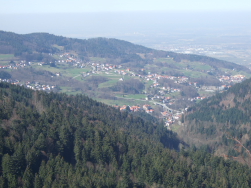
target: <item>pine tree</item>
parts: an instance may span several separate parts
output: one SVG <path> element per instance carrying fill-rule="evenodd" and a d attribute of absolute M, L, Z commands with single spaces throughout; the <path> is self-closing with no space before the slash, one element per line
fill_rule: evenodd
<path fill-rule="evenodd" d="M 33 174 L 29 166 L 27 166 L 24 173 L 22 180 L 23 184 L 23 188 L 32 188 L 33 186 L 33 181 L 34 179 Z"/>

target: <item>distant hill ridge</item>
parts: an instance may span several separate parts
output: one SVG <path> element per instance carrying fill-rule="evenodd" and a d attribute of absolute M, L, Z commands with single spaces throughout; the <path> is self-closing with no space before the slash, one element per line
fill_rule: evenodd
<path fill-rule="evenodd" d="M 251 71 L 245 67 L 237 64 L 205 56 L 196 55 L 188 54 L 183 54 L 163 51 L 151 49 L 143 46 L 134 44 L 126 41 L 115 39 L 103 38 L 81 39 L 77 39 L 64 37 L 46 33 L 18 34 L 10 32 L 0 31 L 0 54 L 15 54 L 15 56 L 21 56 L 25 57 L 25 55 L 35 53 L 42 53 L 44 54 L 61 52 L 55 45 L 63 47 L 63 51 L 73 51 L 77 53 L 82 60 L 88 60 L 89 57 L 96 57 L 109 58 L 113 60 L 113 63 L 130 63 L 130 65 L 139 66 L 142 64 L 152 63 L 154 58 L 164 58 L 168 57 L 173 58 L 174 61 L 179 62 L 183 60 L 194 61 L 202 62 L 211 66 L 214 68 L 220 68 L 235 69 L 239 71 L 243 71 L 251 73 Z M 145 54 L 145 58 L 143 58 L 138 54 Z"/>

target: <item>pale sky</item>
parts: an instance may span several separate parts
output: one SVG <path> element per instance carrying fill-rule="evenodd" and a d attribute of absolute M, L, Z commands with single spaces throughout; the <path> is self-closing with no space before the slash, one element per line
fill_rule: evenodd
<path fill-rule="evenodd" d="M 76 12 L 80 13 L 89 12 L 104 12 L 127 11 L 199 11 L 210 11 L 214 10 L 221 11 L 246 11 L 251 10 L 251 4 L 250 0 L 39 0 L 0 0 L 1 5 L 0 9 L 2 14 L 9 13 L 7 14 L 20 13 L 71 13 Z"/>
<path fill-rule="evenodd" d="M 250 0 L 0 0 L 0 30 L 14 32 L 20 34 L 25 34 L 37 32 L 44 32 L 69 37 L 79 38 L 102 37 L 111 37 L 124 39 L 128 36 L 137 37 L 151 36 L 152 37 L 180 33 L 197 35 L 198 34 L 211 33 L 216 30 L 225 34 L 233 33 L 242 34 L 245 32 L 251 32 L 251 4 Z"/>

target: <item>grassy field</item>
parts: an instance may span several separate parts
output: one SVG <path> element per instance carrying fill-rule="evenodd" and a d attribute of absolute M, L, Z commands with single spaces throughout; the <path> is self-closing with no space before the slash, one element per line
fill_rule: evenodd
<path fill-rule="evenodd" d="M 195 77 L 199 77 L 204 74 L 197 71 L 203 71 L 211 70 L 211 66 L 204 64 L 200 62 L 192 62 L 188 61 L 176 62 L 169 58 L 160 58 L 155 60 L 155 62 L 158 62 L 167 63 L 174 66 L 175 67 L 177 67 L 185 76 L 192 77 L 197 78 Z M 154 68 L 154 65 L 146 67 L 149 69 Z M 187 67 L 195 69 L 194 70 L 188 70 L 186 69 Z M 169 70 L 169 68 L 164 68 L 163 66 L 162 70 Z"/>
<path fill-rule="evenodd" d="M 4 61 L 0 60 L 0 65 L 2 66 L 9 65 L 9 62 L 11 61 Z"/>
<path fill-rule="evenodd" d="M 69 68 L 65 70 L 61 70 L 61 73 L 65 76 L 70 77 L 74 77 L 80 75 L 84 72 L 90 71 L 90 69 L 84 68 L 86 69 L 76 68 Z"/>
<path fill-rule="evenodd" d="M 113 79 L 111 80 L 110 80 L 106 82 L 99 84 L 98 88 L 99 87 L 100 88 L 111 87 L 115 85 L 118 81 L 119 80 Z"/>
<path fill-rule="evenodd" d="M 38 66 L 40 65 L 33 65 L 32 67 L 44 70 L 49 71 L 53 73 L 56 73 L 61 72 L 62 69 L 56 67 L 52 67 L 48 65 Z"/>
<path fill-rule="evenodd" d="M 94 74 L 98 76 L 103 76 L 108 78 L 109 79 L 114 79 L 118 80 L 124 76 L 118 74 L 109 72 L 108 74 L 105 72 L 99 72 L 98 74 Z"/>
<path fill-rule="evenodd" d="M 52 46 L 60 50 L 64 50 L 64 46 L 60 46 L 55 44 Z"/>
<path fill-rule="evenodd" d="M 2 71 L 9 72 L 11 75 L 12 69 L 0 69 Z"/>
<path fill-rule="evenodd" d="M 154 81 L 153 80 L 149 80 L 151 81 L 147 81 L 145 84 L 146 89 L 147 88 L 151 86 L 152 84 L 153 86 Z"/>
<path fill-rule="evenodd" d="M 182 70 L 179 72 L 182 72 L 185 76 L 193 78 L 199 78 L 199 77 L 207 75 L 206 73 L 198 72 L 199 71 L 186 70 Z"/>
<path fill-rule="evenodd" d="M 15 54 L 0 54 L 0 60 L 12 60 L 14 57 L 15 59 L 14 55 Z"/>
<path fill-rule="evenodd" d="M 146 96 L 145 94 L 123 94 L 125 95 L 121 94 L 115 95 L 118 97 L 123 97 L 125 99 L 132 99 L 145 100 Z"/>
<path fill-rule="evenodd" d="M 179 97 L 180 96 L 180 92 L 172 92 L 174 93 L 169 93 L 164 96 L 174 98 L 176 97 Z"/>
<path fill-rule="evenodd" d="M 174 132 L 178 132 L 182 127 L 182 125 L 174 124 L 176 125 L 172 125 L 171 130 Z"/>
<path fill-rule="evenodd" d="M 102 76 L 103 76 L 109 79 L 107 80 L 109 81 L 99 84 L 99 88 L 109 87 L 113 86 L 118 82 L 120 78 L 124 78 L 122 79 L 127 80 L 133 78 L 129 76 L 123 76 L 118 74 L 112 73 L 107 74 L 103 72 L 101 72 L 97 75 Z"/>
<path fill-rule="evenodd" d="M 33 65 L 34 68 L 36 68 L 52 72 L 53 73 L 58 73 L 60 72 L 63 76 L 70 77 L 75 77 L 75 79 L 80 80 L 81 80 L 81 74 L 84 72 L 90 71 L 92 69 L 88 68 L 67 68 L 66 70 L 65 66 L 61 65 L 60 65 L 56 67 L 52 67 L 48 65 L 41 66 L 37 65 Z"/>
<path fill-rule="evenodd" d="M 15 62 L 16 58 L 15 59 L 14 54 L 0 54 L 0 64 L 1 66 L 8 65 L 10 64 L 8 63 L 12 60 L 14 60 Z"/>
<path fill-rule="evenodd" d="M 70 87 L 60 87 L 61 89 L 60 93 L 65 93 L 69 95 L 83 94 L 82 93 L 81 91 L 76 91 L 71 89 L 73 88 Z"/>
<path fill-rule="evenodd" d="M 245 78 L 250 78 L 251 76 L 251 74 L 249 74 L 243 71 L 238 71 L 234 70 L 226 69 L 221 68 L 220 70 L 222 70 L 224 72 L 230 73 L 232 75 L 243 75 L 247 77 Z"/>
<path fill-rule="evenodd" d="M 173 62 L 172 65 L 177 67 L 182 70 L 183 68 L 184 70 L 187 66 L 187 63 L 181 62 Z"/>
<path fill-rule="evenodd" d="M 102 102 L 109 105 L 116 105 L 120 106 L 127 105 L 131 106 L 138 105 L 142 105 L 147 104 L 151 105 L 153 104 L 148 101 L 141 101 L 137 100 L 127 99 L 118 98 L 117 100 L 113 100 L 103 99 L 96 98 L 95 100 Z"/>
<path fill-rule="evenodd" d="M 194 69 L 197 70 L 203 70 L 208 71 L 206 70 L 210 70 L 213 68 L 211 66 L 200 62 L 188 62 L 185 64 L 191 66 L 189 67 Z"/>

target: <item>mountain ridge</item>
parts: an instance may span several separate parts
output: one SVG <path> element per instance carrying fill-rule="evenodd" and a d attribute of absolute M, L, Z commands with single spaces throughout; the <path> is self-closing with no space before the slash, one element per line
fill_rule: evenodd
<path fill-rule="evenodd" d="M 179 54 L 174 52 L 170 52 L 151 49 L 143 46 L 135 44 L 122 40 L 98 37 L 100 38 L 83 39 L 67 38 L 67 37 L 52 35 L 54 34 L 44 33 L 18 34 L 10 32 L 0 31 L 0 53 L 13 53 L 17 56 L 19 56 L 36 52 L 37 53 L 46 53 L 44 54 L 60 52 L 60 50 L 53 45 L 63 46 L 66 51 L 72 50 L 78 53 L 82 59 L 88 60 L 89 57 L 103 57 L 116 59 L 120 62 L 128 62 L 132 61 L 135 65 L 136 62 L 149 63 L 153 62 L 153 58 L 162 57 L 166 58 L 167 57 L 173 58 L 174 61 L 179 62 L 182 60 L 196 61 L 200 61 L 210 65 L 215 68 L 219 67 L 231 69 L 242 70 L 249 73 L 251 72 L 250 70 L 240 65 L 233 63 L 205 56 L 196 55 L 188 54 Z M 148 54 L 149 59 L 143 58 L 138 55 L 139 53 Z"/>

